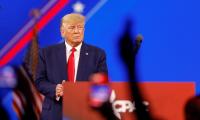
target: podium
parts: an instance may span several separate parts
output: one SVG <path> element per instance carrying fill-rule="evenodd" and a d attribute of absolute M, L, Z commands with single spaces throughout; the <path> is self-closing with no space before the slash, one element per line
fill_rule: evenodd
<path fill-rule="evenodd" d="M 184 106 L 187 100 L 191 97 L 195 95 L 195 84 L 192 82 L 143 82 L 138 84 L 141 91 L 144 99 L 143 103 L 147 106 L 148 110 L 155 118 L 163 120 L 184 120 Z M 106 120 L 97 110 L 95 110 L 90 106 L 89 101 L 90 90 L 91 84 L 88 82 L 80 82 L 74 83 L 66 82 L 64 85 L 63 108 L 63 120 Z M 134 113 L 135 109 L 134 103 L 134 99 L 131 99 L 132 97 L 130 93 L 129 83 L 125 82 L 113 82 L 109 83 L 109 85 L 112 91 L 110 97 L 110 101 L 115 115 L 122 120 L 136 120 Z"/>

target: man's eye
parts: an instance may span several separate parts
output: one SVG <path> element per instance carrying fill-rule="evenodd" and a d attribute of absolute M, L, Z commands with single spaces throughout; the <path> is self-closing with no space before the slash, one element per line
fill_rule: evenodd
<path fill-rule="evenodd" d="M 75 27 L 72 26 L 70 27 L 69 28 L 69 29 L 73 29 Z"/>
<path fill-rule="evenodd" d="M 77 28 L 79 29 L 81 29 L 85 28 L 81 26 L 79 27 Z"/>

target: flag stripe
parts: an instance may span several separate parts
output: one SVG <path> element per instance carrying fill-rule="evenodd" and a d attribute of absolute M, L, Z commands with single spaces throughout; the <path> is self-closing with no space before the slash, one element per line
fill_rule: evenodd
<path fill-rule="evenodd" d="M 23 119 L 22 118 L 22 113 L 19 107 L 16 102 L 17 101 L 13 101 L 12 105 L 13 109 L 15 112 L 19 120 Z"/>
<path fill-rule="evenodd" d="M 4 66 L 6 64 L 15 57 L 17 53 L 21 51 L 22 47 L 23 49 L 27 43 L 30 42 L 31 39 L 33 35 L 32 31 L 34 30 L 32 29 L 30 30 L 20 39 L 18 43 L 16 43 L 16 45 L 12 48 L 11 49 L 8 53 L 4 55 L 0 61 L 0 67 Z M 66 5 L 67 5 L 68 1 L 69 0 L 59 0 L 59 2 L 55 4 L 55 6 L 50 9 L 47 14 L 44 15 L 37 24 L 39 32 L 55 15 Z"/>
<path fill-rule="evenodd" d="M 25 71 L 24 66 L 20 66 L 20 69 L 27 81 L 30 87 L 29 88 L 31 89 L 33 96 L 33 103 L 32 101 L 34 111 L 38 120 L 39 120 L 40 115 L 42 110 L 42 104 L 44 97 L 43 95 L 39 93 L 39 92 L 36 88 L 33 82 L 28 75 L 26 69 Z"/>
<path fill-rule="evenodd" d="M 28 30 L 29 30 L 34 26 L 35 20 L 36 19 L 31 19 L 31 20 L 27 22 L 24 26 L 25 27 L 23 27 L 16 33 L 17 34 L 13 36 L 15 37 L 11 37 L 13 38 L 1 49 L 0 53 L 0 57 L 1 57 L 15 44 L 24 34 L 28 32 Z M 42 15 L 49 11 L 51 7 L 55 5 L 57 0 L 52 0 L 50 1 L 41 9 L 40 14 Z"/>
<path fill-rule="evenodd" d="M 102 0 L 100 1 L 99 1 L 97 5 L 93 8 L 92 7 L 92 11 L 91 9 L 89 13 L 87 13 L 86 17 L 86 21 L 88 21 L 100 8 L 109 0 Z"/>
<path fill-rule="evenodd" d="M 53 17 L 54 16 L 68 3 L 68 0 L 59 0 L 59 1 L 46 15 L 38 22 L 37 26 L 40 31 Z"/>

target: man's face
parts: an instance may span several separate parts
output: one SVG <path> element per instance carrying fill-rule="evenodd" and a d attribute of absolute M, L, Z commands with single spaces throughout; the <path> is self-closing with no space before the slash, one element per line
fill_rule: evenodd
<path fill-rule="evenodd" d="M 64 38 L 66 39 L 67 43 L 73 47 L 75 47 L 80 44 L 83 40 L 84 34 L 84 23 L 65 23 L 67 24 L 63 24 L 63 28 L 61 29 L 61 33 Z"/>

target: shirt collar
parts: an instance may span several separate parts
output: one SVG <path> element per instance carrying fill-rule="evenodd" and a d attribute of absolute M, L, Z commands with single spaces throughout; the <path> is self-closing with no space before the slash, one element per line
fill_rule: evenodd
<path fill-rule="evenodd" d="M 70 46 L 65 40 L 65 44 L 66 48 L 68 54 L 72 48 L 72 46 Z M 82 42 L 77 46 L 75 47 L 76 51 L 78 51 L 79 52 L 81 48 L 82 44 Z"/>

